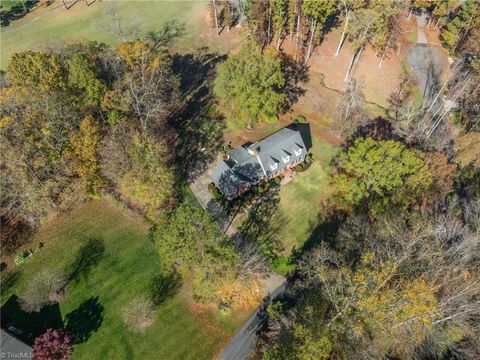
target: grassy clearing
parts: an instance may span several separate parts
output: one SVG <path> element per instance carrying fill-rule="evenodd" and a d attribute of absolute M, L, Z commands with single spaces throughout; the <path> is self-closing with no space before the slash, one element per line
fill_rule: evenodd
<path fill-rule="evenodd" d="M 84 343 L 76 345 L 73 359 L 208 359 L 215 355 L 249 314 L 234 314 L 224 318 L 216 312 L 196 309 L 192 313 L 192 304 L 183 291 L 161 304 L 157 310 L 154 324 L 142 334 L 132 333 L 125 328 L 121 320 L 121 309 L 133 298 L 141 294 L 148 294 L 152 279 L 158 274 L 159 259 L 153 244 L 148 238 L 148 226 L 107 200 L 89 203 L 71 213 L 48 222 L 33 238 L 31 244 L 45 243 L 44 249 L 16 268 L 19 278 L 7 290 L 3 283 L 2 304 L 13 294 L 21 294 L 28 280 L 43 268 L 62 268 L 71 273 L 73 264 L 81 248 L 94 240 L 98 245 L 90 256 L 96 261 L 81 270 L 79 276 L 68 284 L 64 301 L 60 305 L 61 321 L 74 311 L 81 309 L 88 310 L 80 318 L 80 326 L 87 334 L 90 327 L 91 335 Z"/>
<path fill-rule="evenodd" d="M 82 0 L 77 3 L 67 11 L 59 0 L 48 6 L 42 6 L 20 20 L 14 21 L 1 32 L 1 69 L 5 67 L 13 53 L 37 48 L 47 43 L 53 43 L 63 40 L 67 41 L 94 40 L 111 44 L 116 44 L 119 40 L 118 36 L 101 28 L 101 25 L 107 23 L 108 14 L 116 11 L 121 20 L 127 28 L 134 29 L 141 34 L 151 30 L 159 30 L 167 21 L 174 20 L 186 23 L 186 34 L 176 45 L 179 50 L 195 48 L 207 45 L 206 39 L 199 36 L 200 26 L 206 7 L 206 3 L 201 1 L 97 1 L 88 7 Z"/>

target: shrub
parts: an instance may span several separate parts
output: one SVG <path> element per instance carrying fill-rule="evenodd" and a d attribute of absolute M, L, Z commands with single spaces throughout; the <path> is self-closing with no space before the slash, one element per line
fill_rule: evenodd
<path fill-rule="evenodd" d="M 28 312 L 39 312 L 42 307 L 50 303 L 57 302 L 63 299 L 64 293 L 63 289 L 67 282 L 67 279 L 64 273 L 58 270 L 44 269 L 39 273 L 28 283 L 25 291 L 21 297 L 20 306 L 21 304 L 22 309 Z"/>
<path fill-rule="evenodd" d="M 293 123 L 297 124 L 304 123 L 306 122 L 306 118 L 305 117 L 301 115 L 298 115 L 294 118 Z"/>
<path fill-rule="evenodd" d="M 304 163 L 299 163 L 301 164 L 296 165 L 294 169 L 295 171 L 299 171 L 303 170 L 305 166 Z"/>
<path fill-rule="evenodd" d="M 144 296 L 141 296 L 134 299 L 123 309 L 122 318 L 124 323 L 131 331 L 138 332 L 142 332 L 149 326 L 153 323 L 153 303 Z"/>
<path fill-rule="evenodd" d="M 39 360 L 65 360 L 70 358 L 73 352 L 74 336 L 62 329 L 48 329 L 46 333 L 36 338 L 33 347 L 33 358 Z"/>
<path fill-rule="evenodd" d="M 313 157 L 312 153 L 308 153 L 305 158 L 305 162 L 309 163 L 309 162 L 313 161 Z"/>

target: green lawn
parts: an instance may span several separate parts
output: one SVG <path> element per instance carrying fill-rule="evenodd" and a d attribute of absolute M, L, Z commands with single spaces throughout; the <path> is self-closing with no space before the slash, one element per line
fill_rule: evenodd
<path fill-rule="evenodd" d="M 80 1 L 68 10 L 61 6 L 62 2 L 57 0 L 50 6 L 43 5 L 23 18 L 15 21 L 1 31 L 1 68 L 5 68 L 6 64 L 13 53 L 39 47 L 48 42 L 54 43 L 60 40 L 95 40 L 115 45 L 118 41 L 118 36 L 104 29 L 107 23 L 108 15 L 115 11 L 123 24 L 136 30 L 141 34 L 151 30 L 159 30 L 166 21 L 173 20 L 186 23 L 186 34 L 177 45 L 179 49 L 196 48 L 207 45 L 206 39 L 199 36 L 201 22 L 205 14 L 207 2 L 201 1 L 97 1 L 87 7 L 84 1 Z"/>
<path fill-rule="evenodd" d="M 237 314 L 222 316 L 212 312 L 191 312 L 185 289 L 160 305 L 156 312 L 155 321 L 144 333 L 136 334 L 126 329 L 121 320 L 121 310 L 131 299 L 140 294 L 148 294 L 152 279 L 158 274 L 159 260 L 153 244 L 148 238 L 148 226 L 107 200 L 91 202 L 67 215 L 55 219 L 45 224 L 33 238 L 30 246 L 43 242 L 45 248 L 14 269 L 18 271 L 19 280 L 11 284 L 9 290 L 3 282 L 2 305 L 12 294 L 20 295 L 28 280 L 43 268 L 59 268 L 71 272 L 73 263 L 82 247 L 88 244 L 95 244 L 89 256 L 90 261 L 66 287 L 66 297 L 60 305 L 61 319 L 65 320 L 68 314 L 76 315 L 79 328 L 85 332 L 97 328 L 85 342 L 75 346 L 73 359 L 210 359 L 216 354 L 249 314 Z"/>
<path fill-rule="evenodd" d="M 321 209 L 321 204 L 328 196 L 328 175 L 330 168 L 329 164 L 335 152 L 335 150 L 333 146 L 313 136 L 313 145 L 312 150 L 314 161 L 310 167 L 303 172 L 299 172 L 292 181 L 281 188 L 279 208 L 287 220 L 286 226 L 283 236 L 283 241 L 285 248 L 285 255 L 289 255 L 294 248 L 298 249 L 307 241 L 313 229 L 317 225 Z"/>

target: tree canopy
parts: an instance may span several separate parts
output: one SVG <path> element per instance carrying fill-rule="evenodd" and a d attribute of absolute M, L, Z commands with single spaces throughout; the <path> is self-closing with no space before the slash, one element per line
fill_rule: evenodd
<path fill-rule="evenodd" d="M 417 151 L 408 149 L 401 143 L 393 140 L 379 141 L 369 138 L 356 140 L 353 145 L 341 153 L 337 160 L 337 173 L 333 175 L 332 182 L 335 188 L 335 201 L 342 207 L 346 209 L 352 209 L 366 208 L 373 214 L 377 214 L 393 206 L 404 208 L 420 197 L 430 186 L 432 182 L 432 177 L 427 166 Z"/>
<path fill-rule="evenodd" d="M 235 127 L 244 126 L 251 126 L 257 123 L 275 120 L 287 97 L 282 92 L 282 88 L 285 84 L 285 77 L 282 71 L 282 62 L 277 52 L 273 49 L 266 49 L 263 53 L 259 45 L 254 40 L 250 39 L 242 47 L 239 53 L 231 56 L 222 64 L 218 66 L 218 72 L 214 90 L 219 102 L 219 107 L 226 116 L 229 124 Z"/>

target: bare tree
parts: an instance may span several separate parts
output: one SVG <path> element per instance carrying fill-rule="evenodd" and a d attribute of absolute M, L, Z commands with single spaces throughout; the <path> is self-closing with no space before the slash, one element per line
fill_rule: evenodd
<path fill-rule="evenodd" d="M 359 126 L 367 122 L 368 120 L 368 115 L 365 106 L 365 99 L 362 93 L 363 85 L 363 81 L 350 81 L 337 106 L 340 117 L 342 121 L 342 133 L 349 135 Z"/>
<path fill-rule="evenodd" d="M 131 301 L 127 306 L 125 306 L 122 312 L 122 319 L 127 328 L 135 332 L 142 332 L 153 323 L 153 319 L 154 309 L 152 302 L 143 296 L 139 296 Z"/>
<path fill-rule="evenodd" d="M 39 312 L 42 307 L 50 303 L 59 301 L 63 297 L 64 287 L 67 281 L 66 276 L 60 271 L 56 270 L 44 269 L 33 278 L 27 285 L 25 292 L 22 294 L 20 303 L 22 308 L 26 311 L 31 312 Z"/>

